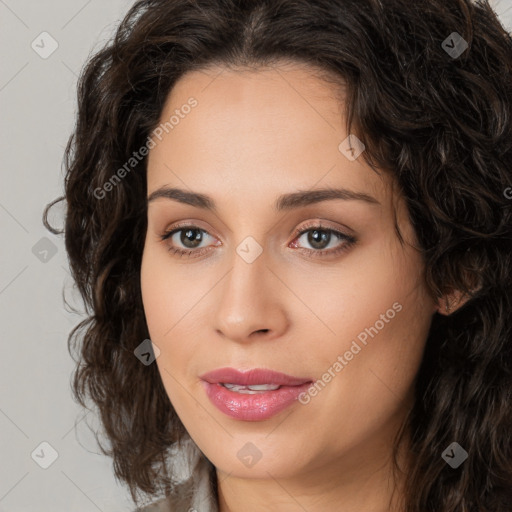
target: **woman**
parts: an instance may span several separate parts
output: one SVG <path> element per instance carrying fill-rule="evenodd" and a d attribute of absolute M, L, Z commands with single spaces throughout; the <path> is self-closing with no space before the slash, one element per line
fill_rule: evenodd
<path fill-rule="evenodd" d="M 512 182 L 512 40 L 486 2 L 382 0 L 148 0 L 136 2 L 107 46 L 90 59 L 80 79 L 77 124 L 66 151 L 66 242 L 72 273 L 91 315 L 69 335 L 80 344 L 73 392 L 83 406 L 89 397 L 99 410 L 117 477 L 128 485 L 136 505 L 166 496 L 144 510 L 253 511 L 306 511 L 505 512 L 512 502 L 512 332 L 512 229 L 510 189 Z"/>

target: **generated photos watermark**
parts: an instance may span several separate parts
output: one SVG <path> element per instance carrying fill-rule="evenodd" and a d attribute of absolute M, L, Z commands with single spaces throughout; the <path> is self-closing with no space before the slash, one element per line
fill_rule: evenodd
<path fill-rule="evenodd" d="M 143 146 L 138 151 L 134 151 L 129 159 L 112 175 L 110 179 L 105 182 L 102 187 L 98 187 L 94 189 L 93 194 L 95 198 L 100 200 L 105 198 L 108 192 L 111 192 L 121 181 L 128 174 L 148 155 L 150 149 L 153 149 L 156 145 L 155 138 L 161 141 L 164 133 L 168 134 L 172 130 L 179 124 L 181 119 L 183 119 L 190 113 L 192 108 L 197 106 L 198 102 L 195 98 L 191 97 L 179 109 L 175 109 L 174 114 L 166 121 L 153 130 Z"/>
<path fill-rule="evenodd" d="M 301 404 L 305 405 L 309 403 L 313 397 L 317 396 L 336 375 L 343 370 L 356 355 L 360 353 L 363 348 L 368 345 L 369 335 L 372 339 L 397 315 L 395 314 L 402 310 L 402 305 L 396 301 L 385 313 L 380 315 L 380 319 L 376 321 L 374 325 L 361 331 L 357 336 L 357 340 L 353 339 L 349 349 L 342 355 L 338 355 L 336 360 L 319 379 L 312 384 L 307 390 L 299 395 L 298 400 Z"/>

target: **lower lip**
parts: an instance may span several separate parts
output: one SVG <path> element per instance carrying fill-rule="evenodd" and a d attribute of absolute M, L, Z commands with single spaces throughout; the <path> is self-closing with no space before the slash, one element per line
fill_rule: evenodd
<path fill-rule="evenodd" d="M 248 421 L 259 421 L 267 419 L 279 413 L 294 403 L 298 398 L 301 393 L 306 392 L 312 383 L 309 382 L 298 386 L 282 386 L 276 390 L 261 392 L 254 394 L 245 394 L 232 391 L 217 383 L 213 384 L 202 380 L 202 384 L 211 402 L 222 412 L 229 416 L 239 420 Z"/>

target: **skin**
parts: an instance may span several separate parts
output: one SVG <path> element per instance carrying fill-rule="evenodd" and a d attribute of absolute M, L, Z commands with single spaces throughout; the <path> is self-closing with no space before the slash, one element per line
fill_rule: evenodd
<path fill-rule="evenodd" d="M 390 458 L 393 439 L 413 402 L 413 387 L 433 313 L 446 310 L 429 296 L 423 280 L 423 263 L 403 199 L 395 192 L 391 175 L 375 172 L 360 158 L 350 162 L 337 147 L 348 136 L 336 87 L 317 78 L 305 66 L 283 63 L 278 67 L 255 70 L 210 69 L 188 73 L 178 81 L 168 97 L 161 118 L 164 123 L 193 96 L 199 104 L 149 151 L 147 176 L 148 194 L 165 185 L 207 194 L 219 205 L 216 213 L 161 197 L 148 205 L 148 226 L 141 271 L 142 296 L 150 337 L 161 352 L 156 362 L 169 399 L 195 443 L 218 470 L 220 512 L 306 511 L 380 512 L 399 509 L 402 480 L 392 480 Z M 320 379 L 364 329 L 374 325 L 397 302 L 403 307 L 307 405 L 295 404 L 266 421 L 246 422 L 230 418 L 214 407 L 204 392 L 199 375 L 226 365 L 242 370 L 261 366 L 293 375 Z M 277 214 L 271 207 L 280 194 L 325 187 L 343 187 L 373 196 L 380 204 L 334 199 Z M 322 226 L 355 235 L 357 242 L 339 254 L 318 256 L 307 233 L 296 237 L 293 230 L 322 221 Z M 204 229 L 202 242 L 185 246 L 179 232 L 164 242 L 160 237 L 180 221 Z M 261 246 L 262 254 L 249 264 L 235 250 L 250 235 Z M 245 467 L 236 454 L 249 441 L 261 451 L 261 458 L 253 467 Z M 180 257 L 167 251 L 171 246 L 198 251 L 210 248 L 198 257 Z M 333 236 L 321 249 L 333 251 L 347 243 Z M 394 228 L 394 210 L 405 243 L 401 245 Z M 399 459 L 404 466 L 409 459 L 403 448 Z"/>

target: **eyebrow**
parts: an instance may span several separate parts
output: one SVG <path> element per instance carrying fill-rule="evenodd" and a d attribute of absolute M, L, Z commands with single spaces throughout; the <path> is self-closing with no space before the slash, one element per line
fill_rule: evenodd
<path fill-rule="evenodd" d="M 279 196 L 273 205 L 273 209 L 278 212 L 291 210 L 329 200 L 337 199 L 346 200 L 358 200 L 366 202 L 373 205 L 380 205 L 379 201 L 370 195 L 360 192 L 353 191 L 343 188 L 325 188 L 321 189 L 317 189 L 293 192 Z M 217 212 L 217 208 L 214 200 L 205 194 L 193 192 L 178 188 L 163 186 L 152 192 L 147 199 L 147 205 L 159 198 L 165 198 L 177 201 L 181 203 L 207 210 Z"/>

